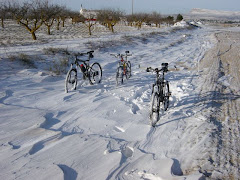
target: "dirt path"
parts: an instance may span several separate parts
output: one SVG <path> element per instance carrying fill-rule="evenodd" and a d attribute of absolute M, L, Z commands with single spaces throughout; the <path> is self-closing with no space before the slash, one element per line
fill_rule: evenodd
<path fill-rule="evenodd" d="M 204 99 L 205 103 L 211 106 L 211 111 L 210 122 L 214 124 L 216 128 L 212 133 L 213 141 L 212 145 L 213 149 L 209 154 L 209 160 L 213 166 L 209 167 L 205 167 L 205 169 L 211 179 L 238 179 L 240 176 L 240 138 L 239 140 L 240 134 L 240 33 L 232 32 L 223 32 L 215 34 L 215 36 L 217 41 L 216 46 L 209 51 L 205 56 L 200 66 L 201 74 L 204 79 L 204 84 L 201 90 L 200 97 Z"/>

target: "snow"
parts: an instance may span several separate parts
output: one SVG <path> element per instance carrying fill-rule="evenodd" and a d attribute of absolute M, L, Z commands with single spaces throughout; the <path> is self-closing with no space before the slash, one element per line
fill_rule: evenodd
<path fill-rule="evenodd" d="M 186 22 L 183 20 L 178 22 L 177 22 L 172 26 L 175 27 L 184 27 L 188 26 Z"/>
<path fill-rule="evenodd" d="M 112 35 L 103 34 L 98 36 L 85 38 L 79 37 L 55 40 L 43 43 L 16 46 L 12 45 L 0 47 L 0 108 L 0 166 L 1 164 L 0 179 L 82 179 L 86 180 L 111 179 L 149 179 L 153 180 L 200 179 L 205 176 L 199 171 L 199 165 L 211 166 L 206 153 L 211 149 L 211 131 L 215 128 L 213 124 L 209 123 L 209 116 L 211 109 L 208 105 L 199 101 L 199 89 L 203 83 L 198 75 L 198 63 L 203 57 L 206 51 L 213 46 L 212 30 L 207 28 L 197 29 L 181 29 L 165 28 L 153 32 L 145 31 L 120 32 Z M 49 71 L 49 64 L 63 57 L 72 60 L 70 56 L 58 54 L 54 55 L 43 53 L 49 47 L 64 48 L 71 52 L 84 52 L 94 47 L 94 58 L 92 62 L 96 61 L 100 63 L 103 69 L 103 79 L 101 84 L 91 86 L 87 81 L 78 86 L 76 91 L 65 93 L 64 88 L 65 74 L 55 75 Z M 171 70 L 165 75 L 170 83 L 170 89 L 172 93 L 170 107 L 154 128 L 149 125 L 149 108 L 151 96 L 151 87 L 156 74 L 145 72 L 147 66 L 158 67 L 164 62 L 168 62 Z M 129 59 L 132 64 L 132 77 L 122 85 L 116 87 L 115 76 L 118 61 L 109 54 L 114 53 L 123 53 L 128 49 L 132 55 Z M 10 55 L 17 55 L 23 52 L 33 59 L 37 68 L 30 68 L 15 60 L 9 60 Z M 219 82 L 227 85 L 229 77 L 224 76 Z M 184 22 L 179 25 L 185 27 Z"/>

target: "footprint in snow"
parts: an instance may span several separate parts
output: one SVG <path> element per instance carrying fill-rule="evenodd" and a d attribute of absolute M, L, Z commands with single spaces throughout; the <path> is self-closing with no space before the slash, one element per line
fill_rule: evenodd
<path fill-rule="evenodd" d="M 0 103 L 4 103 L 5 100 L 13 95 L 13 91 L 9 90 L 6 90 L 5 92 L 5 96 L 0 98 Z"/>
<path fill-rule="evenodd" d="M 132 147 L 126 146 L 125 148 L 121 150 L 121 153 L 127 158 L 128 158 L 133 156 L 134 150 Z"/>

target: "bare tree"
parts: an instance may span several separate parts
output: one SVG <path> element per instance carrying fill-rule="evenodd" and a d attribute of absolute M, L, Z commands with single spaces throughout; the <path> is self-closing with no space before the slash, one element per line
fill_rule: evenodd
<path fill-rule="evenodd" d="M 4 20 L 7 18 L 8 14 L 8 9 L 6 3 L 7 2 L 1 2 L 0 5 L 0 15 L 1 23 L 1 27 L 4 28 Z"/>
<path fill-rule="evenodd" d="M 158 12 L 154 12 L 150 15 L 149 19 L 150 17 L 150 22 L 154 23 L 156 26 L 156 27 L 160 27 L 161 21 L 162 23 L 162 18 L 161 14 L 157 13 Z"/>
<path fill-rule="evenodd" d="M 23 4 L 15 3 L 17 2 L 11 3 L 9 3 L 9 10 L 11 13 L 14 19 L 21 25 L 25 27 L 27 31 L 31 33 L 33 40 L 37 40 L 35 32 L 42 26 L 43 22 L 43 1 L 39 0 L 34 0 L 30 2 L 24 2 Z"/>
<path fill-rule="evenodd" d="M 96 23 L 95 15 L 90 13 L 87 15 L 87 17 L 84 22 L 84 23 L 87 27 L 89 32 L 90 37 L 92 34 L 92 29 L 93 27 Z"/>
<path fill-rule="evenodd" d="M 47 30 L 49 36 L 51 33 L 51 28 L 53 24 L 55 19 L 56 19 L 58 14 L 60 14 L 61 10 L 61 7 L 57 5 L 50 5 L 47 1 L 44 5 L 43 12 L 43 21 L 48 30 L 48 32 Z"/>
<path fill-rule="evenodd" d="M 85 17 L 79 14 L 79 12 L 72 11 L 68 11 L 70 12 L 68 13 L 70 18 L 72 19 L 72 24 L 81 22 L 84 23 L 85 19 Z"/>
<path fill-rule="evenodd" d="M 62 27 L 66 26 L 65 25 L 65 22 L 68 16 L 69 16 L 69 12 L 71 11 L 67 10 L 65 6 L 61 6 L 60 8 L 60 12 L 58 13 L 56 17 L 57 23 L 57 30 L 61 29 L 60 28 L 60 24 L 62 21 Z"/>
<path fill-rule="evenodd" d="M 145 22 L 149 21 L 149 14 L 145 13 L 135 13 L 137 14 L 128 15 L 127 18 L 128 21 L 135 24 L 139 30 L 142 26 L 143 22 Z"/>
<path fill-rule="evenodd" d="M 123 12 L 119 10 L 113 10 L 107 9 L 109 10 L 102 10 L 98 12 L 97 16 L 97 20 L 108 27 L 113 33 L 114 31 L 114 26 L 120 21 L 120 17 L 123 16 Z"/>
<path fill-rule="evenodd" d="M 66 19 L 70 16 L 69 15 L 70 10 L 65 9 L 64 7 L 63 10 L 60 14 L 60 15 L 62 22 L 62 27 L 65 27 L 65 23 Z"/>
<path fill-rule="evenodd" d="M 169 16 L 165 18 L 163 18 L 163 21 L 167 23 L 169 25 L 174 24 L 174 17 L 173 16 Z"/>
<path fill-rule="evenodd" d="M 134 15 L 133 14 L 131 15 L 127 15 L 126 18 L 129 26 L 133 26 L 135 22 L 136 19 Z"/>

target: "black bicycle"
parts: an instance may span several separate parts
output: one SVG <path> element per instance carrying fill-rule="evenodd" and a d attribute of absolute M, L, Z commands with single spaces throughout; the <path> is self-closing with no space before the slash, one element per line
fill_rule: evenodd
<path fill-rule="evenodd" d="M 65 82 L 65 92 L 67 93 L 72 90 L 76 90 L 78 78 L 77 77 L 77 67 L 79 67 L 83 75 L 82 79 L 84 80 L 88 79 L 91 85 L 98 83 L 100 83 L 102 79 L 102 69 L 99 63 L 95 62 L 94 63 L 90 65 L 89 63 L 90 59 L 94 57 L 93 54 L 94 51 L 90 51 L 86 53 L 80 53 L 74 54 L 75 58 L 74 64 L 73 62 L 71 65 L 71 67 L 67 74 Z M 79 59 L 78 56 L 85 56 L 83 55 L 88 55 L 88 59 L 86 60 Z"/>
<path fill-rule="evenodd" d="M 120 58 L 120 60 L 119 60 L 117 69 L 116 74 L 116 83 L 117 85 L 122 84 L 125 76 L 127 80 L 128 79 L 131 77 L 131 64 L 129 60 L 126 58 L 129 56 L 131 56 L 131 54 L 129 54 L 129 51 L 125 51 L 125 54 L 109 54 L 111 55 L 117 57 L 115 58 Z"/>
<path fill-rule="evenodd" d="M 154 69 L 150 67 L 148 67 L 146 71 L 149 72 L 155 72 L 156 74 L 156 80 L 154 84 L 152 86 L 152 95 L 150 111 L 150 117 L 151 125 L 154 127 L 159 120 L 160 118 L 166 110 L 168 109 L 169 105 L 169 98 L 171 94 L 170 90 L 169 89 L 169 82 L 165 80 L 165 74 L 168 70 L 168 63 L 162 63 L 162 68 L 160 69 L 156 68 Z"/>

